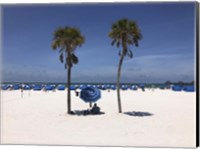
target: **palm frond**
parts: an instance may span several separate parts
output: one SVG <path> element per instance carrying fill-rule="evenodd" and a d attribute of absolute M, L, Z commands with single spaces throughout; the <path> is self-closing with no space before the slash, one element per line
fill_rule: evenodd
<path fill-rule="evenodd" d="M 78 57 L 76 55 L 72 53 L 71 58 L 73 64 L 77 64 L 78 62 Z"/>
<path fill-rule="evenodd" d="M 131 59 L 133 56 L 133 54 L 131 50 L 129 50 L 128 49 L 127 54 Z"/>
<path fill-rule="evenodd" d="M 129 55 L 127 56 L 132 57 L 132 52 L 129 51 L 131 50 L 127 50 L 127 47 L 131 45 L 139 46 L 139 40 L 143 39 L 142 38 L 142 36 L 141 31 L 136 22 L 137 21 L 131 20 L 129 20 L 126 18 L 119 20 L 115 23 L 112 26 L 111 30 L 108 35 L 112 40 L 111 44 L 116 46 L 118 49 L 120 46 L 121 45 L 123 49 L 123 54 L 125 55 Z"/>
<path fill-rule="evenodd" d="M 62 64 L 64 62 L 63 55 L 63 53 L 61 53 L 59 57 L 59 58 Z"/>

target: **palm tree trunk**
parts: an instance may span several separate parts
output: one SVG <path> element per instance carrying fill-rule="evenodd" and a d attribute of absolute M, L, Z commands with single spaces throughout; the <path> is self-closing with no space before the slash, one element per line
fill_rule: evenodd
<path fill-rule="evenodd" d="M 122 111 L 121 103 L 120 92 L 120 77 L 122 64 L 124 56 L 123 52 L 122 51 L 122 55 L 121 55 L 118 67 L 117 80 L 117 92 L 118 104 L 118 108 L 120 114 Z"/>
<path fill-rule="evenodd" d="M 67 75 L 68 81 L 67 79 L 68 83 L 67 82 L 68 86 L 67 84 L 68 88 L 68 93 L 67 102 L 67 106 L 68 114 L 72 113 L 71 112 L 71 94 L 70 90 L 71 82 L 71 67 L 68 67 L 68 77 Z"/>

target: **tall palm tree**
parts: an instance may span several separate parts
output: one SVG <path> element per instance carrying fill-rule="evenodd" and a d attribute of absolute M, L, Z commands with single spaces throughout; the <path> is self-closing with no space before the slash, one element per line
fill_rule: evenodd
<path fill-rule="evenodd" d="M 52 44 L 52 49 L 54 50 L 59 49 L 60 55 L 60 61 L 65 64 L 65 69 L 67 69 L 68 70 L 67 77 L 68 94 L 67 99 L 67 111 L 70 115 L 71 111 L 71 96 L 70 92 L 71 78 L 71 69 L 73 65 L 78 63 L 78 58 L 74 53 L 77 47 L 79 46 L 79 47 L 84 43 L 85 39 L 77 28 L 71 27 L 65 27 L 63 28 L 59 28 L 54 32 L 54 36 Z"/>
<path fill-rule="evenodd" d="M 140 44 L 138 44 L 139 40 L 141 40 L 142 36 L 141 32 L 136 22 L 134 21 L 129 20 L 125 18 L 125 19 L 118 20 L 117 22 L 112 25 L 112 29 L 108 36 L 112 39 L 112 45 L 116 45 L 118 49 L 121 45 L 122 49 L 123 50 L 119 52 L 120 58 L 117 75 L 117 93 L 118 103 L 119 113 L 121 113 L 122 112 L 120 94 L 120 77 L 121 69 L 124 57 L 128 55 L 131 59 L 133 56 L 132 51 L 128 48 L 132 45 L 135 45 L 136 47 Z"/>

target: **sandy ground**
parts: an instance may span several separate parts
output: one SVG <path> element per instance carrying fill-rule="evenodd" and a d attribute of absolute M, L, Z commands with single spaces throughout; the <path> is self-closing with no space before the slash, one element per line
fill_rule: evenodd
<path fill-rule="evenodd" d="M 1 91 L 1 144 L 32 144 L 55 145 L 87 145 L 110 146 L 126 146 L 159 147 L 195 147 L 196 132 L 195 128 L 196 120 L 196 105 L 195 93 L 179 92 L 175 92 L 168 90 L 158 90 L 152 91 L 147 90 L 144 92 L 127 90 L 129 91 L 121 91 L 122 105 L 123 112 L 136 112 L 136 115 L 119 114 L 118 112 L 116 91 L 101 91 L 102 97 L 97 103 L 105 114 L 93 116 L 94 115 L 84 116 L 70 115 L 66 114 L 66 95 L 67 97 L 66 91 L 59 91 L 46 93 L 42 91 L 31 91 L 29 96 L 29 91 L 25 91 L 21 99 L 21 91 Z M 72 90 L 72 110 L 81 110 L 89 108 L 89 104 L 85 103 L 78 97 L 77 98 Z"/>

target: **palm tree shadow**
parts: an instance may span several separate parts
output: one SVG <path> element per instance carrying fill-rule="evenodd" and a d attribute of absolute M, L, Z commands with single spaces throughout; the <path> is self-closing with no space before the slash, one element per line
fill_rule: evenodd
<path fill-rule="evenodd" d="M 140 117 L 151 116 L 155 115 L 154 114 L 147 112 L 136 111 L 133 111 L 129 112 L 124 112 L 124 114 L 131 116 Z"/>

